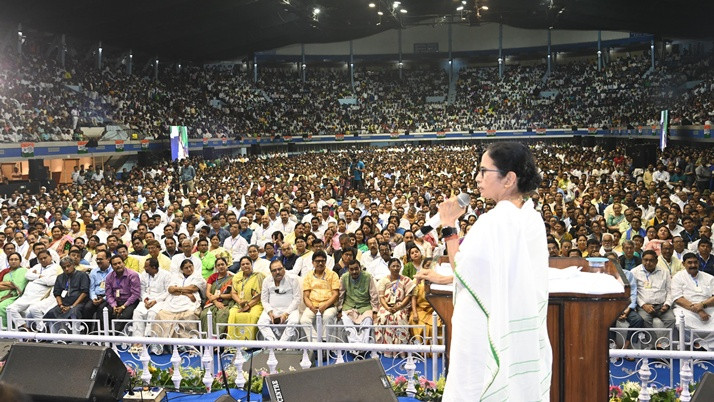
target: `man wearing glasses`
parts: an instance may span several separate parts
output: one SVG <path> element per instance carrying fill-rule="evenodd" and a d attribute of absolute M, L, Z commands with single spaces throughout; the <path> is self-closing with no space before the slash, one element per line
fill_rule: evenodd
<path fill-rule="evenodd" d="M 699 346 L 711 351 L 714 346 L 714 321 L 710 318 L 714 311 L 714 277 L 707 273 L 700 271 L 697 255 L 693 253 L 686 253 L 683 257 L 685 270 L 678 272 L 672 279 L 672 295 L 676 308 L 684 311 L 684 320 L 687 332 L 692 331 L 694 339 L 698 339 Z"/>
<path fill-rule="evenodd" d="M 295 326 L 299 323 L 299 309 L 301 298 L 300 284 L 297 277 L 285 274 L 285 268 L 280 260 L 275 260 L 270 265 L 270 272 L 272 280 L 267 279 L 263 281 L 261 292 L 261 302 L 264 309 L 258 321 L 258 328 L 265 340 L 276 341 L 276 333 L 280 335 L 280 341 L 294 340 L 296 332 Z M 280 324 L 282 327 L 270 327 L 271 324 Z"/>
<path fill-rule="evenodd" d="M 651 250 L 643 251 L 642 260 L 642 264 L 632 269 L 631 271 L 637 282 L 637 295 L 638 313 L 644 321 L 647 328 L 659 327 L 660 325 L 654 321 L 655 317 L 661 320 L 661 326 L 665 328 L 673 328 L 675 323 L 675 317 L 671 309 L 673 302 L 672 298 L 670 274 L 668 270 L 657 267 L 658 258 L 655 252 Z M 654 333 L 658 336 L 665 336 L 665 333 Z"/>
<path fill-rule="evenodd" d="M 310 341 L 315 342 L 317 333 L 315 326 L 315 317 L 318 312 L 322 314 L 323 330 L 321 337 L 325 335 L 324 328 L 328 325 L 333 325 L 336 323 L 337 313 L 336 303 L 339 295 L 340 285 L 340 280 L 336 273 L 330 269 L 326 269 L 327 255 L 323 250 L 313 252 L 312 259 L 314 269 L 305 275 L 303 282 L 303 297 L 306 307 L 301 317 L 300 322 L 301 325 L 311 325 L 312 329 L 309 335 Z"/>

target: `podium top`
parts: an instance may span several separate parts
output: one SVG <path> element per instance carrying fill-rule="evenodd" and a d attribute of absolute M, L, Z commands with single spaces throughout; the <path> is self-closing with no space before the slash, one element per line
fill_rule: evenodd
<path fill-rule="evenodd" d="M 597 295 L 578 293 L 568 293 L 564 292 L 550 293 L 550 297 L 584 297 L 591 298 L 595 297 L 600 298 L 629 298 L 630 292 L 630 285 L 622 270 L 610 261 L 606 262 L 604 268 L 595 268 L 591 267 L 587 259 L 579 257 L 549 257 L 549 267 L 563 269 L 573 266 L 582 267 L 582 272 L 603 273 L 613 276 L 618 282 L 622 284 L 625 290 L 621 293 L 601 294 Z"/>

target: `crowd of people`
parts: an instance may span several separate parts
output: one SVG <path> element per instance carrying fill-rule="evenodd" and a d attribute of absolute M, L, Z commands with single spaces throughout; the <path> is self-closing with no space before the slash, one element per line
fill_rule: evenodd
<path fill-rule="evenodd" d="M 391 343 L 424 342 L 431 338 L 432 309 L 425 297 L 423 273 L 441 263 L 445 248 L 440 230 L 430 221 L 442 201 L 463 192 L 471 195 L 471 203 L 459 221 L 458 236 L 462 238 L 476 221 L 495 206 L 495 201 L 481 197 L 478 180 L 481 147 L 475 146 L 367 148 L 332 153 L 276 154 L 257 158 L 189 159 L 177 163 L 159 162 L 149 168 L 136 168 L 113 175 L 96 168 L 90 180 L 76 174 L 73 182 L 39 194 L 14 192 L 0 202 L 0 317 L 4 326 L 31 331 L 59 331 L 68 326 L 67 317 L 88 322 L 82 330 L 95 331 L 101 329 L 105 306 L 113 329 L 139 336 L 223 336 L 233 339 L 311 339 L 343 336 L 333 330 L 318 334 L 315 322 L 318 311 L 327 326 L 340 322 L 347 341 Z M 714 312 L 714 259 L 711 255 L 714 198 L 712 178 L 714 151 L 711 147 L 676 146 L 668 149 L 646 168 L 636 168 L 619 147 L 610 151 L 555 142 L 530 144 L 544 179 L 536 192 L 528 194 L 544 223 L 550 256 L 607 256 L 632 275 L 633 303 L 620 319 L 641 327 L 670 323 L 671 309 L 682 308 L 700 317 L 691 328 L 711 330 L 707 317 Z M 696 344 L 708 348 L 708 340 Z"/>
<path fill-rule="evenodd" d="M 400 68 L 378 64 L 354 66 L 354 77 L 350 78 L 350 69 L 318 64 L 306 66 L 304 82 L 295 67 L 259 65 L 256 83 L 251 73 L 237 65 L 162 67 L 156 81 L 150 68 L 126 75 L 126 63 L 105 62 L 105 68 L 98 70 L 95 63 L 80 62 L 68 56 L 65 69 L 30 46 L 19 56 L 15 49 L 6 48 L 0 61 L 0 140 L 6 142 L 72 140 L 82 139 L 81 127 L 91 126 L 122 125 L 149 138 L 164 138 L 173 124 L 187 126 L 191 138 L 207 138 L 314 134 L 319 135 L 356 132 L 364 133 L 457 131 L 503 129 L 638 126 L 648 126 L 659 119 L 659 111 L 668 108 L 673 124 L 706 124 L 714 113 L 712 57 L 669 54 L 651 71 L 648 55 L 633 55 L 613 58 L 598 72 L 595 59 L 555 63 L 549 76 L 544 65 L 506 65 L 504 79 L 499 79 L 496 67 L 468 67 L 455 72 L 454 85 L 450 85 L 447 71 L 435 63 Z"/>

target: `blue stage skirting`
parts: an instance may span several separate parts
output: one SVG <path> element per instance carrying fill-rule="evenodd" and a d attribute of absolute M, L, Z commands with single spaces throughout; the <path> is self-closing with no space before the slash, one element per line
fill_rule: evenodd
<path fill-rule="evenodd" d="M 169 392 L 167 397 L 169 401 L 179 400 L 182 401 L 189 401 L 193 402 L 198 401 L 208 401 L 213 402 L 220 396 L 225 394 L 224 390 L 203 394 L 190 394 Z M 235 390 L 231 390 L 231 395 L 236 399 L 240 401 L 246 401 L 246 392 Z M 398 400 L 404 402 L 412 402 L 417 401 L 417 399 L 405 397 L 399 397 Z M 263 401 L 259 394 L 251 394 L 251 401 Z"/>
<path fill-rule="evenodd" d="M 658 361 L 652 360 L 650 364 L 652 385 L 658 388 L 670 385 L 670 375 L 674 386 L 679 385 L 679 364 L 678 360 L 668 361 Z M 638 371 L 640 367 L 640 361 L 621 360 L 610 364 L 610 385 L 619 385 L 627 381 L 639 382 Z M 183 401 L 212 401 L 226 392 L 224 390 L 201 394 L 193 393 L 169 392 L 168 397 L 170 401 L 177 399 Z M 403 375 L 406 371 L 404 367 L 405 359 L 381 357 L 381 361 L 386 373 L 391 376 Z M 694 382 L 698 381 L 704 373 L 714 369 L 712 362 L 700 361 L 693 366 Z M 158 356 L 151 355 L 153 364 L 160 368 L 168 368 L 170 364 L 170 354 Z M 431 380 L 431 359 L 427 359 L 425 367 L 424 362 L 417 362 L 416 373 L 420 376 L 425 374 Z M 142 367 L 137 356 L 133 356 L 125 352 L 121 352 L 120 356 L 124 362 L 133 367 Z M 245 400 L 246 394 L 243 390 L 231 389 L 231 393 L 234 398 Z M 194 356 L 188 359 L 189 366 L 197 367 L 201 364 L 199 356 Z M 261 401 L 260 395 L 252 394 L 251 401 Z M 352 361 L 352 356 L 346 352 L 344 356 L 345 361 Z M 400 397 L 399 401 L 417 401 L 413 398 Z M 220 371 L 217 362 L 214 372 Z M 443 363 L 439 358 L 439 369 Z M 255 367 L 254 369 L 264 369 L 264 367 Z M 335 364 L 333 359 L 329 364 Z M 186 359 L 182 364 L 186 366 Z"/>

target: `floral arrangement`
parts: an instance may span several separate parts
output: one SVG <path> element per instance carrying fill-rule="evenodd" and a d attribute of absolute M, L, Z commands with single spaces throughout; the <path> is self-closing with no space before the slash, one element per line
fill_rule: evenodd
<path fill-rule="evenodd" d="M 618 386 L 612 385 L 609 389 L 609 402 L 635 402 L 639 401 L 639 395 L 641 391 L 641 384 L 633 381 L 627 381 Z M 663 388 L 649 387 L 650 401 L 655 402 L 679 402 L 682 390 L 681 386 L 676 388 L 664 387 Z M 697 385 L 696 383 L 689 385 L 690 394 L 693 395 L 696 389 Z"/>
<path fill-rule="evenodd" d="M 414 384 L 416 391 L 414 398 L 423 401 L 441 401 L 443 394 L 446 381 L 445 377 L 441 376 L 437 381 L 432 381 L 427 379 L 423 376 L 419 376 L 417 372 L 414 375 Z M 389 376 L 389 381 L 396 396 L 407 396 L 408 379 L 404 376 L 401 375 L 396 377 Z"/>
<path fill-rule="evenodd" d="M 181 390 L 194 391 L 205 391 L 206 389 L 203 379 L 206 371 L 200 367 L 180 367 L 180 372 L 182 377 L 181 384 Z M 173 366 L 165 369 L 157 368 L 149 362 L 149 370 L 151 377 L 148 386 L 151 387 L 173 388 L 174 384 L 171 378 L 174 372 Z M 211 386 L 212 391 L 224 389 L 224 374 L 230 388 L 234 388 L 237 372 L 235 366 L 230 366 L 225 369 L 225 373 L 221 371 L 215 374 Z M 250 392 L 260 394 L 262 391 L 264 379 L 270 373 L 264 368 L 256 369 L 250 383 Z M 132 389 L 138 387 L 144 386 L 141 376 L 144 371 L 126 365 L 130 378 L 130 385 Z M 242 372 L 247 384 L 249 377 L 249 373 L 244 371 Z M 295 371 L 294 367 L 290 367 L 288 371 Z"/>

